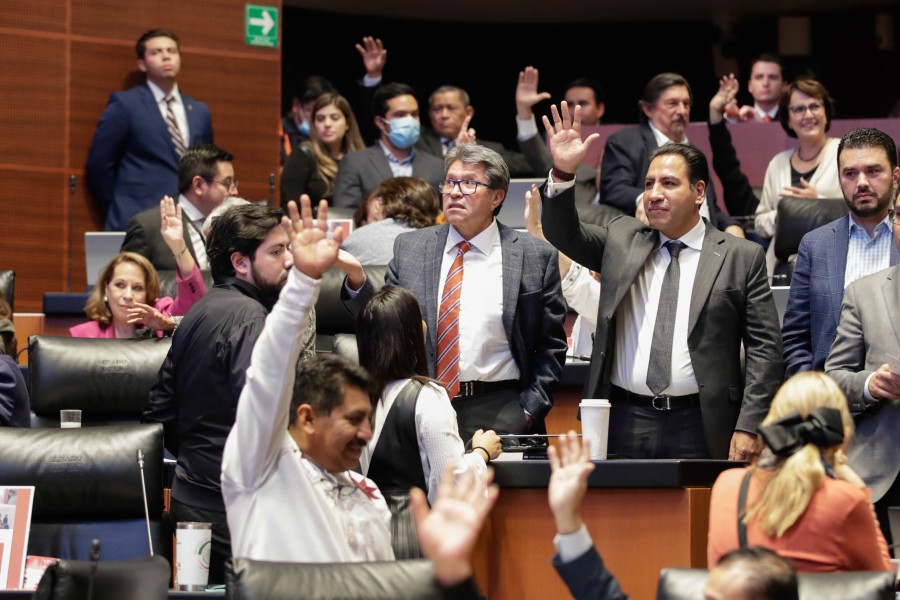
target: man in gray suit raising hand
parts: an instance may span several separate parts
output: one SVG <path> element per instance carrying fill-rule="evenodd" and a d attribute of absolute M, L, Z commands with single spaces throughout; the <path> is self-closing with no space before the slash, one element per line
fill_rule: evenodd
<path fill-rule="evenodd" d="M 581 139 L 580 106 L 570 115 L 566 102 L 551 108 L 554 123 L 544 117 L 555 165 L 542 191 L 542 224 L 546 239 L 572 260 L 602 274 L 602 287 L 590 372 L 585 388 L 585 398 L 609 398 L 612 403 L 608 451 L 618 456 L 632 458 L 705 458 L 748 460 L 758 452 L 756 428 L 765 416 L 783 375 L 782 346 L 778 318 L 766 276 L 764 254 L 760 245 L 720 232 L 698 214 L 709 183 L 707 160 L 698 149 L 682 144 L 668 143 L 653 151 L 644 180 L 643 201 L 650 227 L 627 215 L 613 219 L 605 227 L 579 223 L 574 201 L 575 170 L 597 134 Z M 742 364 L 742 342 L 746 358 Z"/>
<path fill-rule="evenodd" d="M 507 192 L 510 177 L 508 167 L 497 152 L 476 144 L 462 144 L 449 151 L 444 161 L 444 178 L 438 184 L 447 223 L 402 234 L 395 240 L 393 256 L 385 276 L 385 285 L 402 285 L 418 298 L 427 327 L 426 351 L 429 374 L 443 382 L 453 403 L 463 440 L 469 440 L 476 428 L 492 429 L 500 433 L 546 433 L 544 418 L 553 405 L 552 391 L 561 374 L 567 345 L 564 327 L 566 308 L 561 292 L 557 253 L 549 244 L 504 226 L 496 220 Z M 348 276 L 342 294 L 349 310 L 355 315 L 376 290 L 363 274 Z"/>

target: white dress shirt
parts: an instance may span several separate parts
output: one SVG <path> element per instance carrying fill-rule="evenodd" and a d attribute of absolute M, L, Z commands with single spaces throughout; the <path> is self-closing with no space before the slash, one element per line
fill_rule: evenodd
<path fill-rule="evenodd" d="M 170 95 L 175 99 L 172 103 L 172 109 L 173 113 L 186 147 L 189 147 L 190 134 L 185 107 L 179 92 L 177 84 L 176 83 Z M 155 84 L 147 79 L 147 84 L 151 91 L 164 121 L 166 120 L 167 111 L 166 94 Z"/>
<path fill-rule="evenodd" d="M 460 381 L 492 381 L 519 380 L 520 372 L 513 358 L 502 320 L 503 310 L 503 271 L 501 242 L 496 219 L 486 229 L 468 241 L 472 246 L 464 256 L 463 277 L 460 304 L 459 335 L 460 358 L 459 363 Z M 456 246 L 464 239 L 451 224 L 446 241 L 439 279 L 441 283 L 437 292 L 437 302 L 439 307 L 446 278 L 457 252 Z"/>
<path fill-rule="evenodd" d="M 189 224 L 185 225 L 188 229 L 189 236 L 195 252 L 196 261 L 199 269 L 204 270 L 209 270 L 209 260 L 206 252 L 205 241 L 200 232 L 202 230 L 205 219 L 205 215 L 196 207 L 191 203 L 187 197 L 181 194 L 177 200 L 182 207 L 182 211 L 189 221 L 194 225 L 193 227 Z"/>

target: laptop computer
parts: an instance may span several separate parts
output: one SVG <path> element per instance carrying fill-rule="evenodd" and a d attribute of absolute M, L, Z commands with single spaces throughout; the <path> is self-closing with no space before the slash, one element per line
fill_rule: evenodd
<path fill-rule="evenodd" d="M 101 269 L 118 254 L 127 232 L 122 231 L 110 232 L 84 232 L 86 276 L 87 290 L 93 289 Z"/>
<path fill-rule="evenodd" d="M 497 219 L 506 226 L 515 229 L 525 229 L 524 210 L 526 205 L 525 198 L 525 192 L 528 191 L 533 183 L 540 187 L 546 180 L 546 176 L 542 178 L 514 178 L 510 180 L 508 191 L 502 207 Z"/>

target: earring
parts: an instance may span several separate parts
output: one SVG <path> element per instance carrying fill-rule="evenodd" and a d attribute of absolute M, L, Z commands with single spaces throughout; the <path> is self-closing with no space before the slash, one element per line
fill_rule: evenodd
<path fill-rule="evenodd" d="M 103 301 L 104 303 L 108 303 L 108 299 L 106 295 L 103 296 Z"/>

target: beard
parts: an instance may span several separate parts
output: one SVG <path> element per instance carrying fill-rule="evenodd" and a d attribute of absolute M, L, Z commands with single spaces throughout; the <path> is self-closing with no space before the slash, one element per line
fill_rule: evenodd
<path fill-rule="evenodd" d="M 255 262 L 251 262 L 251 276 L 256 287 L 266 295 L 274 298 L 278 298 L 281 288 L 285 285 L 289 271 L 285 270 L 279 278 L 274 281 L 263 276 L 255 267 Z"/>
<path fill-rule="evenodd" d="M 876 200 L 875 204 L 858 206 L 854 199 L 845 200 L 849 210 L 854 215 L 861 218 L 866 218 L 885 213 L 892 204 L 894 197 L 894 189 L 890 188 L 881 196 L 876 196 Z"/>

